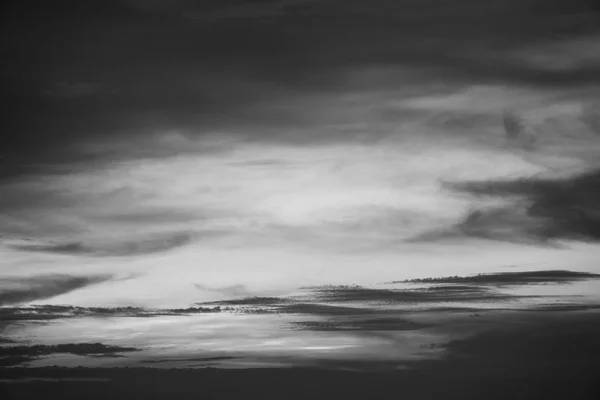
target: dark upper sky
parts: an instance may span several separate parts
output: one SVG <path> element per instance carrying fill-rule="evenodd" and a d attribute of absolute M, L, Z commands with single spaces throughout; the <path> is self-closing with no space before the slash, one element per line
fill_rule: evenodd
<path fill-rule="evenodd" d="M 3 177 L 28 171 L 36 163 L 77 158 L 76 154 L 64 153 L 70 144 L 92 137 L 136 132 L 151 126 L 287 126 L 308 123 L 291 112 L 274 111 L 260 105 L 308 93 L 346 90 L 366 83 L 348 81 L 343 72 L 388 67 L 404 70 L 404 80 L 384 80 L 366 84 L 392 87 L 437 82 L 450 85 L 454 83 L 503 83 L 540 86 L 595 85 L 600 79 L 598 64 L 581 55 L 591 52 L 585 41 L 596 36 L 600 27 L 598 3 L 592 0 L 512 0 L 503 2 L 483 0 L 393 0 L 355 1 L 327 0 L 240 1 L 129 0 L 89 1 L 62 0 L 53 2 L 19 1 L 4 7 L 1 49 L 3 55 L 2 92 L 6 115 L 3 119 Z M 573 61 L 567 68 L 551 66 L 567 57 Z"/>

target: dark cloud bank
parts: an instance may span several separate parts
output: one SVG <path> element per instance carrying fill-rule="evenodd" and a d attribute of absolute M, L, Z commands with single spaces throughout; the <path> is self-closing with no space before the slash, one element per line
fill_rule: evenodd
<path fill-rule="evenodd" d="M 581 272 L 561 270 L 551 270 L 547 271 L 506 272 L 498 273 L 487 273 L 463 277 L 459 276 L 430 278 L 420 278 L 408 280 L 389 282 L 392 283 L 436 283 L 441 284 L 445 283 L 456 284 L 499 285 L 515 285 L 534 284 L 557 283 L 569 283 L 584 280 L 600 278 L 600 275 L 586 272 Z"/>
<path fill-rule="evenodd" d="M 452 227 L 422 234 L 410 240 L 415 241 L 434 241 L 471 236 L 480 238 L 504 241 L 541 244 L 554 244 L 559 240 L 570 240 L 596 242 L 600 239 L 600 169 L 591 169 L 586 172 L 564 178 L 550 179 L 533 177 L 529 178 L 485 181 L 455 182 L 446 182 L 444 187 L 455 193 L 461 193 L 476 197 L 506 200 L 507 205 L 473 210 L 464 220 Z"/>
<path fill-rule="evenodd" d="M 226 126 L 245 130 L 239 137 L 252 140 L 279 140 L 282 134 L 267 127 L 306 125 L 311 119 L 272 106 L 280 99 L 308 93 L 324 93 L 362 85 L 358 82 L 345 82 L 342 71 L 392 67 L 407 71 L 409 78 L 399 82 L 383 82 L 384 87 L 420 85 L 433 81 L 459 85 L 491 82 L 545 87 L 599 84 L 600 77 L 596 63 L 586 61 L 568 68 L 552 69 L 510 56 L 512 52 L 580 38 L 592 38 L 598 34 L 599 8 L 594 0 L 516 0 L 512 1 L 464 0 L 450 3 L 438 0 L 378 0 L 367 3 L 342 1 L 268 2 L 230 1 L 214 2 L 152 1 L 153 7 L 137 1 L 86 1 L 65 0 L 49 3 L 30 0 L 9 2 L 3 14 L 1 47 L 4 58 L 1 95 L 7 116 L 2 122 L 2 165 L 0 177 L 9 178 L 47 170 L 51 166 L 75 165 L 78 169 L 114 156 L 100 152 L 86 155 L 70 146 L 109 138 L 123 140 L 124 148 L 119 150 L 131 157 L 160 155 L 169 149 L 142 149 L 158 130 L 193 127 L 197 131 Z M 130 146 L 125 138 L 147 138 Z M 319 142 L 327 138 L 313 137 L 304 139 Z"/>

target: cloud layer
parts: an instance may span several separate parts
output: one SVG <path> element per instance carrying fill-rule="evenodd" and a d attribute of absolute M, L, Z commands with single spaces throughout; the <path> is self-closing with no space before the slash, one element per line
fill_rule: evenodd
<path fill-rule="evenodd" d="M 30 277 L 14 278 L 6 278 L 0 279 L 0 305 L 4 305 L 26 303 L 37 300 L 41 300 L 50 298 L 76 290 L 111 280 L 114 277 L 110 275 L 88 276 L 73 276 L 53 274 Z"/>
<path fill-rule="evenodd" d="M 588 241 L 597 241 L 600 237 L 600 211 L 597 206 L 600 199 L 599 184 L 600 174 L 594 169 L 578 175 L 560 179 L 530 178 L 511 180 L 497 180 L 482 182 L 465 182 L 448 185 L 452 190 L 479 196 L 506 199 L 506 203 L 498 207 L 476 210 L 470 213 L 466 219 L 453 228 L 448 230 L 421 236 L 421 240 L 430 240 L 453 236 L 475 236 L 498 240 L 531 241 L 542 243 L 558 239 L 564 239 Z"/>

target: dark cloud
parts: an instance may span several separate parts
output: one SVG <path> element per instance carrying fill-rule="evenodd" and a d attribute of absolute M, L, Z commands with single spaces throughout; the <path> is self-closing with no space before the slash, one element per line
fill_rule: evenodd
<path fill-rule="evenodd" d="M 400 318 L 373 318 L 364 319 L 347 319 L 331 318 L 324 321 L 301 321 L 291 323 L 287 328 L 316 331 L 394 331 L 417 330 L 427 327 L 427 325 Z"/>
<path fill-rule="evenodd" d="M 16 324 L 45 323 L 51 320 L 62 319 L 119 317 L 132 318 L 149 318 L 165 316 L 185 316 L 234 311 L 226 307 L 199 307 L 155 309 L 136 307 L 85 307 L 62 305 L 2 306 L 0 308 L 0 334 L 10 326 Z M 77 344 L 73 345 L 47 346 L 14 346 L 4 352 L 0 346 L 0 366 L 14 365 L 31 360 L 40 355 L 55 353 L 68 353 L 100 357 L 123 357 L 118 350 L 122 348 L 97 344 Z M 0 344 L 18 344 L 22 339 L 0 336 Z M 107 351 L 98 351 L 103 349 Z"/>
<path fill-rule="evenodd" d="M 137 317 L 180 316 L 211 313 L 216 313 L 229 310 L 228 308 L 219 306 L 207 307 L 200 307 L 196 306 L 185 308 L 166 308 L 160 309 L 136 307 L 86 307 L 63 305 L 34 305 L 25 307 L 2 307 L 0 310 L 0 321 L 8 322 L 25 321 L 40 321 L 56 319 L 90 317 Z"/>
<path fill-rule="evenodd" d="M 0 310 L 0 321 L 6 322 L 11 321 L 19 321 L 23 320 L 28 321 L 42 321 L 63 318 L 67 318 L 72 315 L 71 310 L 74 308 L 70 306 L 44 305 L 40 306 L 17 307 L 3 306 Z"/>
<path fill-rule="evenodd" d="M 115 256 L 131 256 L 149 254 L 167 251 L 184 246 L 192 242 L 194 234 L 187 232 L 176 232 L 174 233 L 158 234 L 136 241 L 131 241 L 123 240 L 116 243 L 104 243 L 87 245 L 79 242 L 59 244 L 22 244 L 9 246 L 12 248 L 23 251 L 34 252 L 42 252 L 72 255 L 85 255 L 102 257 Z"/>
<path fill-rule="evenodd" d="M 288 303 L 293 300 L 289 299 L 276 297 L 247 297 L 245 298 L 212 302 L 202 303 L 203 304 L 208 304 L 231 305 L 260 305 L 264 306 L 269 305 L 278 305 Z"/>
<path fill-rule="evenodd" d="M 525 309 L 534 312 L 544 311 L 553 312 L 566 312 L 589 311 L 600 310 L 600 305 L 596 304 L 581 304 L 555 303 L 553 304 L 544 304 L 537 306 L 533 307 L 530 309 Z"/>
<path fill-rule="evenodd" d="M 421 278 L 409 280 L 388 282 L 385 284 L 422 284 L 427 285 L 422 287 L 397 289 L 376 288 L 353 285 L 304 287 L 301 295 L 286 297 L 244 297 L 236 299 L 199 303 L 200 306 L 214 305 L 225 306 L 225 310 L 250 314 L 292 314 L 333 318 L 357 318 L 365 320 L 375 316 L 385 316 L 386 311 L 379 308 L 380 304 L 397 305 L 427 305 L 426 309 L 433 311 L 474 311 L 468 303 L 517 301 L 532 298 L 543 298 L 543 296 L 528 296 L 503 293 L 500 289 L 506 286 L 555 283 L 564 284 L 600 278 L 600 274 L 563 270 L 488 273 L 469 276 L 457 276 L 430 278 Z M 435 303 L 448 303 L 448 302 L 464 304 L 459 307 L 430 307 Z M 389 310 L 395 315 L 401 310 Z M 566 305 L 554 304 L 562 307 Z"/>
<path fill-rule="evenodd" d="M 143 364 L 156 364 L 176 362 L 201 362 L 220 361 L 224 361 L 241 358 L 242 357 L 228 356 L 215 356 L 213 357 L 186 358 L 182 359 L 181 358 L 173 359 L 166 359 L 146 360 L 140 362 Z"/>
<path fill-rule="evenodd" d="M 451 237 L 472 236 L 509 241 L 528 241 L 544 243 L 557 239 L 565 239 L 585 241 L 598 241 L 600 237 L 600 170 L 594 169 L 581 174 L 561 179 L 530 178 L 511 180 L 502 180 L 450 183 L 445 186 L 453 191 L 481 197 L 506 199 L 510 204 L 493 208 L 476 210 L 469 214 L 467 218 L 452 228 L 421 235 L 417 240 L 433 240 Z"/>
<path fill-rule="evenodd" d="M 63 294 L 79 289 L 93 285 L 109 281 L 115 278 L 111 275 L 81 276 L 76 276 L 56 274 L 49 274 L 30 277 L 10 278 L 4 278 L 0 279 L 0 305 L 16 304 L 51 298 Z"/>
<path fill-rule="evenodd" d="M 92 250 L 86 247 L 81 243 L 65 243 L 67 244 L 47 245 L 32 244 L 20 245 L 15 245 L 11 246 L 12 248 L 23 251 L 42 252 L 54 253 L 61 254 L 83 254 L 92 253 Z"/>
<path fill-rule="evenodd" d="M 265 298 L 257 297 L 245 298 L 211 302 L 197 303 L 200 305 L 213 305 L 224 306 L 224 310 L 244 313 L 249 314 L 281 314 L 317 316 L 353 316 L 370 315 L 376 313 L 381 313 L 381 311 L 375 308 L 365 307 L 354 307 L 326 304 L 322 302 L 313 302 L 304 295 L 298 298 L 290 297 L 286 298 L 280 297 L 269 297 Z"/>
<path fill-rule="evenodd" d="M 213 302 L 197 303 L 201 305 L 216 305 L 225 306 L 231 311 L 249 314 L 293 314 L 309 316 L 321 316 L 331 318 L 346 317 L 359 317 L 364 318 L 386 314 L 376 306 L 383 304 L 404 305 L 427 305 L 450 302 L 469 303 L 518 300 L 530 297 L 502 293 L 493 289 L 465 279 L 465 283 L 473 283 L 460 285 L 450 281 L 448 285 L 405 289 L 390 289 L 370 288 L 356 285 L 352 286 L 320 286 L 303 288 L 305 294 L 292 297 L 252 297 Z M 356 303 L 357 307 L 342 305 L 338 303 Z M 433 309 L 440 309 L 437 307 L 427 307 Z"/>
<path fill-rule="evenodd" d="M 15 346 L 0 346 L 0 365 L 5 366 L 12 366 L 35 360 L 42 356 L 57 354 L 69 354 L 85 356 L 122 357 L 121 353 L 140 351 L 140 349 L 131 347 L 126 347 L 107 345 L 100 343 L 68 343 L 70 344 L 46 345 L 35 345 L 27 346 L 23 345 Z"/>
<path fill-rule="evenodd" d="M 507 138 L 508 144 L 514 147 L 523 149 L 527 151 L 532 151 L 535 147 L 537 139 L 536 133 L 529 127 L 525 125 L 521 117 L 516 114 L 513 110 L 506 110 L 503 119 L 503 125 Z"/>
<path fill-rule="evenodd" d="M 600 134 L 600 101 L 596 101 L 585 105 L 582 111 L 582 119 L 588 126 L 591 130 L 597 134 Z"/>
<path fill-rule="evenodd" d="M 474 286 L 456 288 L 447 288 L 443 290 L 430 290 L 429 288 L 409 289 L 382 289 L 368 288 L 360 286 L 326 286 L 322 287 L 309 288 L 317 300 L 328 302 L 358 302 L 387 303 L 391 304 L 398 303 L 408 303 L 416 304 L 421 303 L 444 302 L 467 302 L 490 301 L 498 301 L 516 299 L 520 296 L 509 295 L 498 293 Z"/>
<path fill-rule="evenodd" d="M 562 270 L 548 270 L 546 271 L 534 271 L 512 272 L 490 273 L 481 274 L 470 276 L 455 276 L 432 278 L 420 278 L 400 281 L 388 282 L 391 283 L 424 283 L 447 284 L 464 284 L 487 285 L 520 285 L 535 284 L 558 283 L 570 283 L 585 280 L 596 279 L 600 279 L 600 274 Z M 473 288 L 470 286 L 439 286 L 431 288 L 435 290 L 468 290 Z"/>
<path fill-rule="evenodd" d="M 430 311 L 474 311 L 470 304 L 485 302 L 498 302 L 527 300 L 532 297 L 543 300 L 545 296 L 528 296 L 503 293 L 500 289 L 504 286 L 557 283 L 567 284 L 583 280 L 600 279 L 600 275 L 573 271 L 551 270 L 481 274 L 477 275 L 414 279 L 387 283 L 420 284 L 428 285 L 423 287 L 399 289 L 371 288 L 360 286 L 322 286 L 303 288 L 304 294 L 288 297 L 243 297 L 236 299 L 198 303 L 192 307 L 182 308 L 104 307 L 84 307 L 65 305 L 37 305 L 0 308 L 0 321 L 6 323 L 89 317 L 135 317 L 148 318 L 164 316 L 184 316 L 226 312 L 250 314 L 277 314 L 327 318 L 350 329 L 350 325 L 363 321 L 364 326 L 381 318 L 387 323 L 387 318 L 396 318 L 408 309 L 393 309 L 387 310 L 379 308 L 380 304 L 417 306 L 421 305 Z M 23 289 L 11 289 L 4 292 L 3 305 L 51 297 L 80 287 L 110 279 L 109 277 L 90 279 L 83 284 L 78 280 L 73 283 L 68 280 L 73 277 L 54 276 L 49 278 L 21 279 L 18 283 L 25 285 Z M 539 306 L 551 309 L 581 306 L 573 303 L 556 303 L 554 299 L 552 304 Z M 51 288 L 42 287 L 43 282 L 67 282 L 60 291 L 50 284 Z M 432 305 L 438 303 L 460 303 L 462 306 L 441 307 Z"/>
<path fill-rule="evenodd" d="M 357 307 L 348 307 L 323 304 L 296 303 L 294 304 L 285 304 L 278 309 L 287 314 L 300 314 L 320 316 L 353 315 L 371 314 L 374 310 L 369 308 Z"/>

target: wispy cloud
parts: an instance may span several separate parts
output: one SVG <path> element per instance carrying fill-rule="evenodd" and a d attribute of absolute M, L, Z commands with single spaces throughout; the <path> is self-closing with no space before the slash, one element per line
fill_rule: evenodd
<path fill-rule="evenodd" d="M 556 283 L 569 283 L 583 280 L 600 279 L 600 274 L 562 270 L 551 270 L 549 271 L 531 271 L 513 272 L 487 273 L 469 276 L 455 276 L 431 278 L 419 278 L 407 280 L 390 282 L 391 283 L 430 283 L 441 284 L 445 283 L 458 284 L 497 285 L 522 285 L 533 284 Z"/>
<path fill-rule="evenodd" d="M 56 319 L 92 317 L 90 318 L 111 317 L 143 317 L 176 316 L 197 315 L 211 313 L 217 313 L 231 310 L 225 307 L 214 306 L 210 307 L 201 307 L 195 306 L 184 308 L 165 308 L 159 309 L 153 308 L 133 307 L 129 306 L 123 307 L 86 307 L 63 305 L 33 305 L 21 307 L 10 307 L 6 306 L 0 309 L 0 321 L 9 323 L 19 321 L 40 321 Z"/>
<path fill-rule="evenodd" d="M 176 232 L 171 234 L 159 234 L 136 241 L 121 240 L 117 242 L 100 243 L 96 245 L 92 244 L 77 243 L 53 244 L 26 244 L 12 245 L 11 247 L 20 251 L 35 252 L 42 252 L 71 255 L 84 255 L 105 257 L 110 256 L 127 256 L 142 255 L 163 252 L 183 246 L 192 242 L 194 235 L 188 232 Z"/>
<path fill-rule="evenodd" d="M 379 289 L 356 286 L 326 286 L 311 289 L 317 300 L 328 302 L 333 302 L 350 303 L 355 302 L 399 304 L 404 303 L 426 303 L 449 302 L 453 301 L 458 302 L 471 302 L 500 300 L 504 299 L 508 300 L 517 298 L 514 296 L 493 292 L 474 286 L 454 288 L 455 287 L 449 287 L 436 290 L 427 288 L 423 289 Z"/>
<path fill-rule="evenodd" d="M 85 356 L 104 357 L 123 357 L 121 353 L 133 352 L 141 350 L 137 348 L 107 345 L 100 343 L 67 343 L 69 344 L 47 345 L 35 345 L 27 346 L 23 345 L 11 346 L 0 346 L 0 365 L 5 366 L 13 366 L 32 361 L 40 357 L 55 354 L 69 354 Z"/>
<path fill-rule="evenodd" d="M 252 292 L 244 285 L 234 285 L 222 287 L 217 287 L 209 286 L 198 283 L 194 283 L 194 286 L 198 289 L 202 291 L 212 292 L 216 293 L 221 294 L 227 297 L 234 297 L 248 295 Z"/>
<path fill-rule="evenodd" d="M 302 321 L 290 323 L 288 327 L 292 329 L 296 329 L 316 331 L 403 331 L 418 330 L 428 326 L 428 325 L 396 317 L 391 317 L 387 318 L 381 317 L 377 318 L 376 317 L 363 319 L 357 318 L 346 319 L 340 318 L 331 318 L 325 321 Z"/>
<path fill-rule="evenodd" d="M 476 236 L 499 240 L 534 240 L 540 243 L 557 239 L 566 239 L 586 241 L 597 241 L 600 237 L 600 226 L 599 211 L 597 206 L 600 196 L 598 185 L 600 174 L 595 168 L 582 174 L 559 179 L 529 178 L 510 180 L 500 180 L 454 183 L 448 186 L 453 190 L 474 195 L 507 200 L 506 204 L 499 207 L 477 210 L 470 214 L 464 221 L 448 232 L 455 235 Z M 421 237 L 422 240 L 435 239 L 435 233 L 430 237 Z M 442 231 L 438 237 L 442 239 L 445 235 Z"/>
<path fill-rule="evenodd" d="M 0 305 L 25 303 L 37 300 L 46 299 L 50 298 L 93 285 L 109 281 L 115 278 L 111 275 L 81 276 L 75 276 L 56 274 L 49 274 L 30 277 L 10 278 L 4 278 L 0 279 Z"/>

